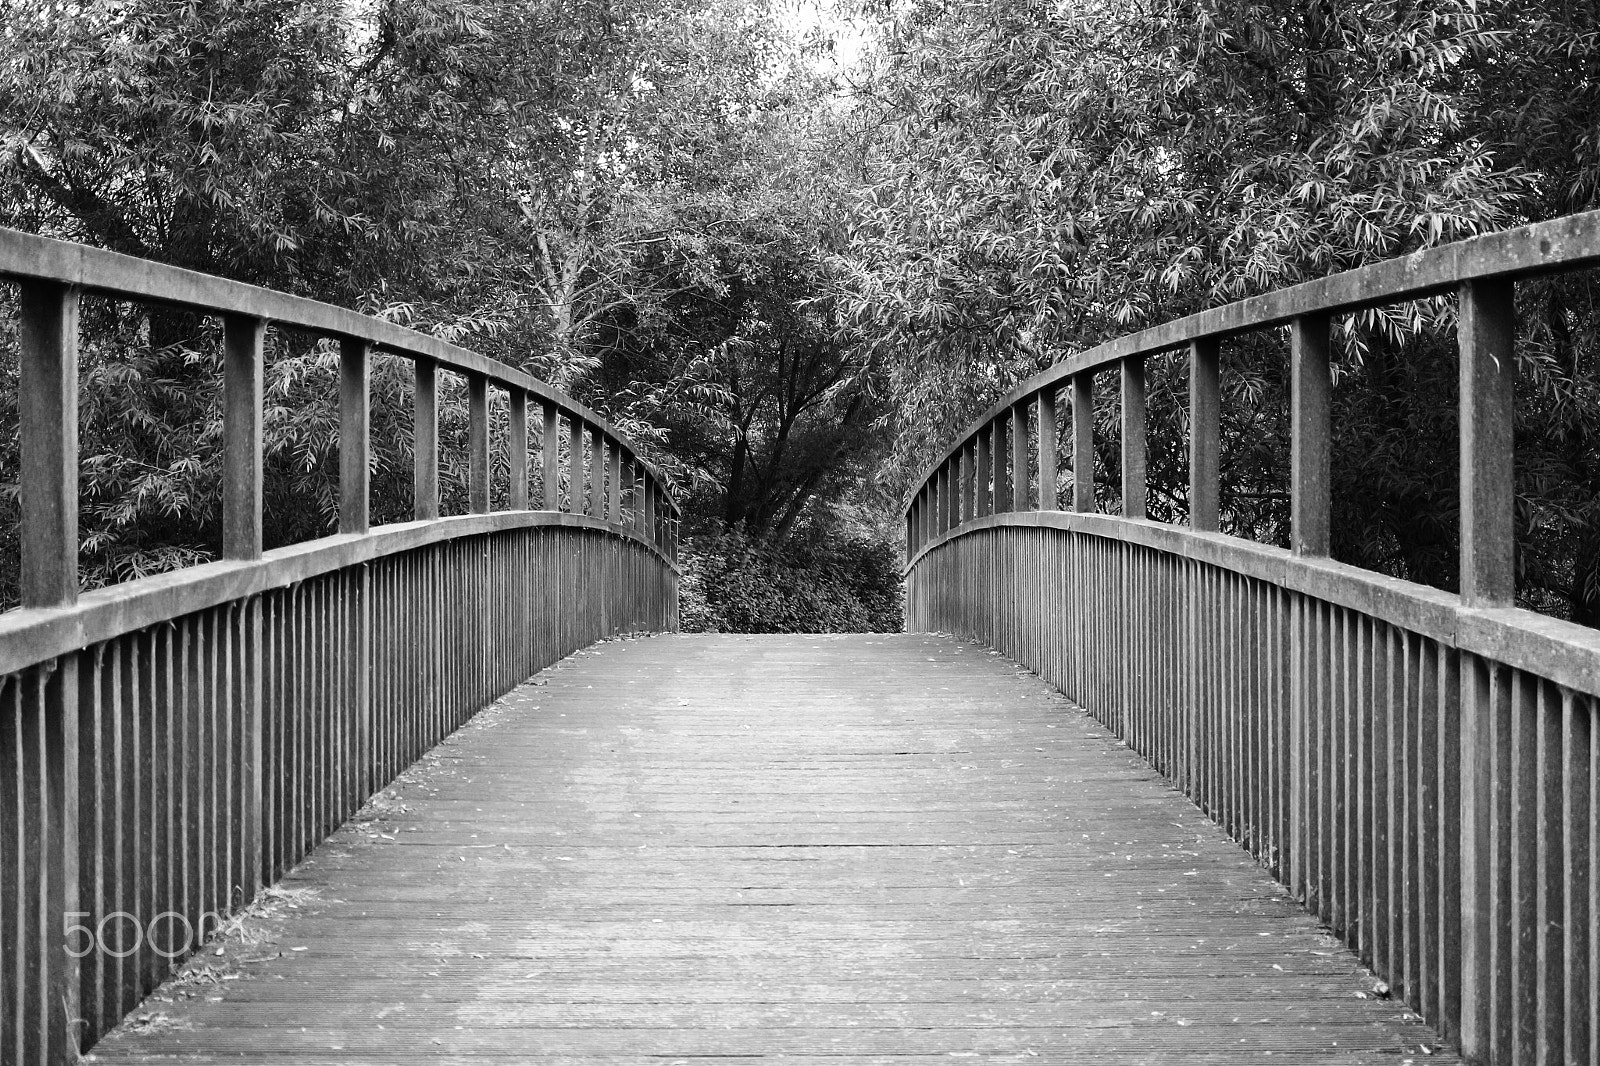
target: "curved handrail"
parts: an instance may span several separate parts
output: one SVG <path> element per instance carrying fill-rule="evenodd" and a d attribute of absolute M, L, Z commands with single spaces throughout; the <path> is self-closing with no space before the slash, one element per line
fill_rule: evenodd
<path fill-rule="evenodd" d="M 1199 341 L 1220 339 L 1241 333 L 1284 325 L 1307 315 L 1344 313 L 1440 294 L 1468 281 L 1518 278 L 1600 264 L 1600 210 L 1596 210 L 1454 242 L 1208 309 L 1108 341 L 1062 360 L 1014 387 L 968 426 L 947 449 L 925 468 L 916 484 L 922 485 L 972 437 L 1014 405 L 1086 372 L 1106 368 L 1127 358 L 1158 353 Z M 902 510 L 910 508 L 915 492 L 908 496 Z"/>
<path fill-rule="evenodd" d="M 1052 528 L 1155 549 L 1173 557 L 1197 561 L 1363 614 L 1438 642 L 1539 676 L 1582 693 L 1600 697 L 1600 631 L 1516 607 L 1464 609 L 1457 595 L 1324 557 L 1295 556 L 1289 550 L 1220 533 L 1205 533 L 1154 521 L 1091 513 L 1035 511 L 994 514 L 966 521 L 921 547 L 906 566 L 908 575 L 924 557 L 953 540 L 999 528 Z"/>
<path fill-rule="evenodd" d="M 680 511 L 665 475 L 641 456 L 637 445 L 603 416 L 516 368 L 426 334 L 334 305 L 88 246 L 0 228 L 0 278 L 21 286 L 23 607 L 0 616 L 0 673 L 17 671 L 71 650 L 257 590 L 289 584 L 308 573 L 490 528 L 577 524 L 643 542 L 672 570 Z M 78 300 L 83 292 L 182 308 L 224 319 L 224 559 L 78 596 L 76 384 Z M 341 498 L 339 534 L 264 553 L 261 543 L 263 331 L 270 325 L 341 340 Z M 415 522 L 370 529 L 368 519 L 370 352 L 380 350 L 412 360 L 417 372 Z M 438 516 L 437 373 L 439 366 L 467 377 L 470 401 L 469 517 Z M 493 514 L 489 495 L 489 389 L 492 385 L 509 395 L 512 486 L 507 513 Z M 544 509 L 529 511 L 528 400 L 544 405 Z M 586 517 L 562 512 L 560 433 L 564 422 L 568 447 L 566 470 L 573 511 L 582 505 L 585 485 L 591 494 Z M 624 522 L 625 496 L 636 516 Z"/>
<path fill-rule="evenodd" d="M 1070 388 L 1074 427 L 1072 452 L 1090 459 L 1074 480 L 1072 512 L 1093 513 L 1093 374 L 1117 366 L 1122 374 L 1123 517 L 1137 523 L 1100 526 L 1103 536 L 1145 539 L 1144 356 L 1187 344 L 1190 351 L 1190 531 L 1245 545 L 1251 543 L 1216 533 L 1220 406 L 1218 343 L 1231 335 L 1288 324 L 1291 330 L 1292 546 L 1275 565 L 1298 569 L 1289 584 L 1314 584 L 1334 569 L 1355 585 L 1382 584 L 1388 603 L 1406 602 L 1403 614 L 1436 618 L 1426 629 L 1449 642 L 1471 632 L 1475 647 L 1518 648 L 1523 640 L 1542 651 L 1528 669 L 1555 672 L 1582 691 L 1600 694 L 1600 633 L 1513 607 L 1512 442 L 1514 387 L 1514 282 L 1520 277 L 1600 263 L 1600 210 L 1490 234 L 1215 308 L 1117 339 L 1070 357 L 1019 385 L 970 425 L 925 473 L 906 503 L 908 574 L 928 548 L 990 513 L 1057 510 L 1053 487 L 1044 501 L 1036 500 L 1029 487 L 1030 461 L 1041 485 L 1056 485 L 1056 391 Z M 1356 581 L 1359 568 L 1330 563 L 1329 554 L 1329 372 L 1331 315 L 1452 290 L 1460 297 L 1462 550 L 1460 595 L 1374 574 Z M 1459 612 L 1475 612 L 1469 625 Z"/>
<path fill-rule="evenodd" d="M 1010 391 L 963 432 L 926 471 L 905 504 L 908 625 L 986 640 L 1051 680 L 1200 804 L 1473 1061 L 1523 1062 L 1538 1020 L 1546 1034 L 1600 1032 L 1592 984 L 1536 981 L 1536 970 L 1584 974 L 1597 937 L 1590 887 L 1600 878 L 1593 799 L 1600 766 L 1600 631 L 1514 607 L 1515 284 L 1521 277 L 1600 264 L 1600 212 L 1589 212 L 1464 241 L 1215 308 L 1108 342 L 1066 359 Z M 1330 558 L 1331 316 L 1443 292 L 1459 299 L 1460 593 L 1450 593 Z M 1291 547 L 1279 548 L 1219 532 L 1220 342 L 1233 335 L 1289 325 Z M 1146 520 L 1145 356 L 1188 346 L 1189 514 L 1186 526 Z M 1094 374 L 1120 371 L 1122 515 L 1098 514 L 1094 492 Z M 1056 390 L 1070 391 L 1074 475 L 1070 511 L 1058 508 Z"/>
<path fill-rule="evenodd" d="M 0 277 L 55 282 L 87 292 L 182 307 L 208 315 L 234 314 L 262 319 L 271 323 L 325 336 L 363 340 L 382 350 L 409 358 L 427 358 L 455 372 L 483 374 L 502 387 L 514 387 L 555 405 L 638 453 L 632 442 L 604 418 L 567 395 L 528 374 L 483 355 L 421 332 L 335 305 L 111 251 L 0 227 Z M 653 477 L 665 484 L 664 474 L 640 458 Z"/>

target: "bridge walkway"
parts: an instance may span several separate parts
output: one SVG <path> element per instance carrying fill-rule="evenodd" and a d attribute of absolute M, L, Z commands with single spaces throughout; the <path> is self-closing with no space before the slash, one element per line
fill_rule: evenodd
<path fill-rule="evenodd" d="M 516 1063 L 767 1062 L 1366 1063 L 1455 1062 L 1405 1006 L 1374 994 L 1376 980 L 1237 847 L 1135 755 L 1031 673 L 984 649 L 928 634 L 856 636 L 663 636 L 601 643 L 538 674 L 448 739 L 334 836 L 89 1054 L 100 1063 Z"/>

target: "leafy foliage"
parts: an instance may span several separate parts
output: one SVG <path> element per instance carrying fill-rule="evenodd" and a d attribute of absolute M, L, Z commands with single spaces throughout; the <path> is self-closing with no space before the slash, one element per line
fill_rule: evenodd
<path fill-rule="evenodd" d="M 1016 3 L 915 0 L 884 21 L 881 57 L 865 81 L 862 125 L 873 144 L 859 212 L 851 316 L 862 327 L 876 322 L 894 405 L 900 482 L 1001 390 L 1076 349 L 1202 308 L 1492 229 L 1592 206 L 1597 188 L 1592 123 L 1597 38 L 1593 12 L 1526 2 L 1484 8 L 1464 0 L 1405 6 L 1376 2 Z M 1427 300 L 1340 319 L 1335 369 L 1334 552 L 1347 561 L 1448 588 L 1455 586 L 1455 412 L 1437 398 L 1455 392 L 1452 304 Z M 1600 571 L 1595 559 L 1594 353 L 1589 279 L 1524 286 L 1518 438 L 1520 577 L 1526 603 L 1592 619 Z M 1225 349 L 1222 493 L 1225 529 L 1279 544 L 1287 540 L 1285 340 L 1259 335 Z M 1185 439 L 1183 359 L 1156 359 L 1151 369 L 1152 516 L 1180 520 L 1187 511 L 1185 456 L 1168 445 Z M 1102 401 L 1104 501 L 1117 499 L 1114 401 Z"/>
<path fill-rule="evenodd" d="M 859 537 L 822 537 L 817 529 L 781 541 L 752 537 L 739 526 L 687 539 L 680 554 L 686 572 L 680 587 L 681 626 L 685 632 L 897 632 L 904 626 L 898 549 L 882 540 Z"/>
<path fill-rule="evenodd" d="M 839 169 L 820 179 L 802 160 L 821 161 L 827 88 L 769 5 L 731 0 L 304 0 L 51 1 L 0 12 L 0 224 L 80 241 L 355 307 L 470 346 L 564 386 L 654 450 L 650 457 L 693 486 L 709 520 L 746 518 L 779 537 L 849 483 L 871 434 L 863 364 L 832 326 L 822 219 L 840 219 L 847 185 Z M 220 384 L 217 325 L 197 316 L 88 301 L 82 359 L 82 561 L 89 586 L 211 559 L 220 545 Z M 265 423 L 267 547 L 329 533 L 338 517 L 337 355 L 328 343 L 269 333 Z M 383 521 L 410 515 L 410 373 L 401 361 L 378 359 L 373 372 L 373 517 Z M 460 381 L 441 379 L 444 511 L 464 510 L 465 395 Z M 16 441 L 0 438 L 0 505 L 15 511 Z M 0 572 L 0 603 L 15 602 L 15 521 Z M 0 336 L 0 378 L 15 382 L 15 344 Z M 726 461 L 741 446 L 752 459 Z"/>

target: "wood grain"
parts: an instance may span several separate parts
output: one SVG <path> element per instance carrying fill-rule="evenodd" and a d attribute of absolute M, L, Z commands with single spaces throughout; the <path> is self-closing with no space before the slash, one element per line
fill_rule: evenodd
<path fill-rule="evenodd" d="M 532 678 L 436 748 L 286 878 L 276 898 L 137 1010 L 89 1056 L 94 1062 L 582 1062 L 814 1060 L 911 1063 L 964 1059 L 1088 1063 L 1391 1063 L 1452 1060 L 1404 1006 L 1369 996 L 1375 980 L 1208 819 L 1119 741 L 1028 671 L 976 646 L 929 635 L 871 636 L 675 636 L 601 643 Z"/>

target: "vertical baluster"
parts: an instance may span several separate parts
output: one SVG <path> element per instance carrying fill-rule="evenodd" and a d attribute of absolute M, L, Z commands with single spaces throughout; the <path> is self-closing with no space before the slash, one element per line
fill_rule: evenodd
<path fill-rule="evenodd" d="M 1291 325 L 1291 513 L 1292 547 L 1294 554 L 1320 556 L 1328 555 L 1330 531 L 1330 457 L 1329 396 L 1330 322 L 1325 313 L 1296 318 Z"/>
<path fill-rule="evenodd" d="M 1094 463 L 1093 423 L 1093 373 L 1085 370 L 1072 378 L 1073 433 L 1074 437 L 1073 460 L 1074 487 L 1073 494 L 1073 509 L 1078 512 L 1094 512 L 1095 500 L 1093 471 Z"/>
<path fill-rule="evenodd" d="M 439 492 L 437 363 L 431 359 L 419 356 L 414 363 L 414 493 L 413 518 L 420 521 L 436 519 L 439 515 Z"/>
<path fill-rule="evenodd" d="M 1513 284 L 1508 281 L 1480 281 L 1464 284 L 1460 291 L 1459 347 L 1460 351 L 1460 490 L 1461 594 L 1466 607 L 1510 606 L 1513 592 L 1513 427 L 1515 372 Z"/>
<path fill-rule="evenodd" d="M 975 435 L 975 515 L 982 516 L 993 514 L 995 510 L 995 495 L 993 485 L 993 473 L 990 447 L 991 443 L 991 434 L 987 427 L 979 429 Z"/>
<path fill-rule="evenodd" d="M 1564 1057 L 1563 1003 L 1564 999 L 1564 938 L 1563 858 L 1561 852 L 1564 841 L 1562 790 L 1562 733 L 1564 696 L 1553 684 L 1539 683 L 1534 776 L 1534 882 L 1535 891 L 1533 937 L 1535 975 L 1534 1032 L 1535 1061 L 1560 1064 Z"/>
<path fill-rule="evenodd" d="M 1053 387 L 1045 386 L 1036 396 L 1036 428 L 1038 473 L 1041 510 L 1059 511 L 1058 478 L 1056 393 Z"/>
<path fill-rule="evenodd" d="M 1513 590 L 1512 557 L 1512 419 L 1514 408 L 1514 311 L 1512 282 L 1497 280 L 1465 283 L 1459 290 L 1461 597 L 1467 607 L 1492 607 L 1510 604 Z M 1497 727 L 1502 714 L 1500 691 L 1489 662 L 1465 655 L 1461 671 L 1461 859 L 1462 963 L 1461 1046 L 1466 1056 L 1481 1058 L 1502 1051 L 1507 1027 L 1495 1005 L 1496 951 L 1500 896 L 1488 887 L 1496 881 L 1497 841 L 1504 834 L 1497 818 Z"/>
<path fill-rule="evenodd" d="M 958 524 L 972 517 L 972 498 L 973 466 L 972 457 L 967 447 L 961 446 L 954 461 L 957 466 L 957 488 L 956 499 L 953 511 L 953 521 Z"/>
<path fill-rule="evenodd" d="M 1220 454 L 1220 416 L 1219 347 L 1215 338 L 1206 338 L 1190 343 L 1190 528 L 1196 531 L 1215 531 L 1219 528 L 1218 485 Z"/>
<path fill-rule="evenodd" d="M 587 515 L 597 518 L 604 518 L 605 510 L 605 492 L 604 488 L 606 464 L 604 450 L 605 446 L 604 437 L 599 428 L 590 426 L 589 465 L 589 495 Z"/>
<path fill-rule="evenodd" d="M 1121 396 L 1121 443 L 1122 515 L 1129 518 L 1145 518 L 1147 513 L 1146 465 L 1147 461 L 1145 364 L 1143 356 L 1130 356 L 1120 362 Z"/>
<path fill-rule="evenodd" d="M 657 503 L 656 497 L 657 489 L 654 479 L 653 474 L 648 474 L 643 480 L 643 512 L 641 526 L 641 535 L 652 544 L 656 544 Z"/>
<path fill-rule="evenodd" d="M 1010 449 L 1007 442 L 1008 420 L 1003 413 L 994 419 L 990 425 L 991 445 L 991 456 L 993 467 L 993 493 L 995 514 L 1013 510 L 1011 482 L 1008 471 Z"/>
<path fill-rule="evenodd" d="M 583 513 L 584 505 L 584 494 L 583 439 L 584 425 L 581 419 L 575 415 L 569 415 L 568 430 L 568 512 L 575 514 Z"/>
<path fill-rule="evenodd" d="M 22 727 L 16 739 L 0 739 L 0 749 L 14 743 L 25 784 L 13 816 L 26 827 L 15 858 L 29 860 L 34 873 L 17 885 L 24 921 L 37 923 L 33 930 L 22 931 L 17 953 L 33 988 L 20 983 L 11 1002 L 19 1009 L 29 998 L 36 1009 L 17 1019 L 42 1060 L 66 1060 L 75 1044 L 70 1022 L 77 1014 L 78 962 L 65 954 L 66 915 L 76 910 L 78 847 L 77 655 L 60 658 L 53 673 L 34 671 L 11 683 L 20 690 L 16 715 Z M 55 283 L 27 281 L 18 286 L 18 338 L 21 351 L 19 409 L 21 452 L 21 601 L 26 608 L 70 607 L 78 596 L 78 485 L 77 378 L 79 290 Z"/>
<path fill-rule="evenodd" d="M 224 319 L 223 558 L 233 560 L 255 560 L 262 555 L 262 397 L 265 321 L 256 317 L 228 315 Z"/>
<path fill-rule="evenodd" d="M 467 376 L 469 399 L 468 455 L 468 506 L 471 513 L 488 513 L 490 509 L 490 488 L 489 481 L 490 459 L 489 404 L 487 376 L 471 371 Z"/>
<path fill-rule="evenodd" d="M 365 340 L 345 338 L 341 341 L 340 360 L 340 492 L 339 531 L 346 534 L 361 534 L 369 531 L 370 407 L 370 346 Z"/>
<path fill-rule="evenodd" d="M 608 521 L 614 524 L 621 521 L 622 444 L 613 438 L 610 442 L 609 463 L 609 477 L 610 483 L 607 512 L 606 516 Z"/>
<path fill-rule="evenodd" d="M 559 511 L 560 505 L 559 438 L 560 426 L 560 415 L 556 406 L 547 400 L 543 405 L 543 416 L 541 454 L 543 497 L 543 509 L 547 511 Z"/>
<path fill-rule="evenodd" d="M 527 416 L 527 394 L 520 388 L 508 386 L 508 426 L 509 492 L 507 505 L 510 510 L 527 510 L 529 505 L 529 454 Z"/>
<path fill-rule="evenodd" d="M 1562 937 L 1562 996 L 1565 1006 L 1561 1039 L 1569 1061 L 1580 1061 L 1591 1045 L 1589 1022 L 1595 995 L 1594 975 L 1589 969 L 1591 946 L 1597 937 L 1596 916 L 1589 908 L 1590 828 L 1596 813 L 1590 808 L 1590 783 L 1600 775 L 1600 767 L 1589 764 L 1592 723 L 1589 699 L 1563 690 L 1559 776 L 1562 808 L 1561 871 L 1564 919 L 1560 929 Z"/>
<path fill-rule="evenodd" d="M 1030 482 L 1028 424 L 1028 405 L 1024 402 L 1018 402 L 1011 407 L 1011 431 L 1012 510 L 1024 511 L 1032 508 Z"/>

